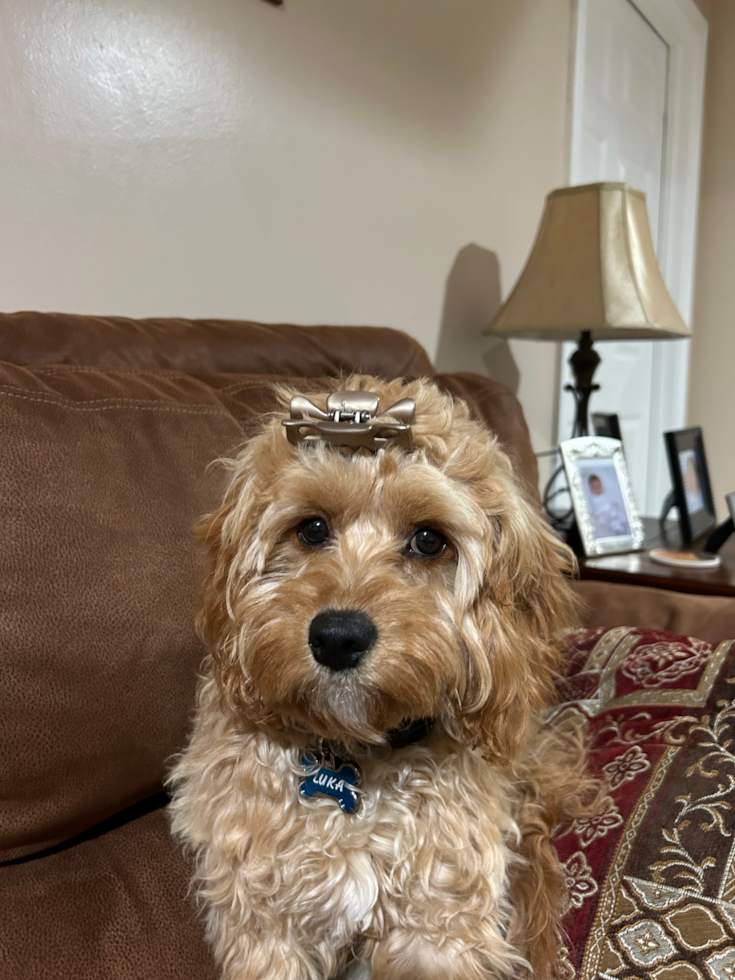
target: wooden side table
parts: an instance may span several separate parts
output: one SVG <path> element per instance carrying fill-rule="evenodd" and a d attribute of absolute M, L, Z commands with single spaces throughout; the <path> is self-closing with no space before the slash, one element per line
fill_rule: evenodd
<path fill-rule="evenodd" d="M 699 569 L 679 568 L 652 562 L 647 553 L 654 547 L 678 548 L 682 545 L 676 522 L 667 522 L 663 531 L 657 518 L 643 518 L 647 532 L 642 551 L 578 559 L 580 578 L 584 580 L 600 580 L 626 584 L 634 584 L 682 592 L 735 597 L 735 535 L 731 536 L 718 552 L 723 560 L 718 569 Z M 696 549 L 704 548 L 705 536 L 690 545 Z"/>

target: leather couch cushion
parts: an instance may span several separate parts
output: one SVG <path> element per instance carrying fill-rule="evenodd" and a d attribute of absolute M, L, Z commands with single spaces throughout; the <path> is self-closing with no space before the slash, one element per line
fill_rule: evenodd
<path fill-rule="evenodd" d="M 422 345 L 403 332 L 387 328 L 324 326 L 310 327 L 229 320 L 191 320 L 179 318 L 137 319 L 52 313 L 22 312 L 0 315 L 0 360 L 23 365 L 52 364 L 141 369 L 173 369 L 195 374 L 232 373 L 309 376 L 332 375 L 354 371 L 387 377 L 433 376 L 434 370 Z"/>
<path fill-rule="evenodd" d="M 65 365 L 142 370 L 167 369 L 198 375 L 223 373 L 274 376 L 315 377 L 360 372 L 385 377 L 432 377 L 436 373 L 423 347 L 406 333 L 388 328 L 331 326 L 309 327 L 235 320 L 167 318 L 138 319 L 55 313 L 21 312 L 0 315 L 0 360 L 21 365 Z M 497 433 L 512 456 L 529 496 L 539 504 L 537 464 L 520 404 L 514 394 L 503 384 L 474 374 L 442 374 L 441 386 L 475 405 L 478 415 Z"/>
<path fill-rule="evenodd" d="M 203 925 L 188 891 L 191 868 L 176 842 L 171 839 L 165 808 L 156 810 L 75 846 L 13 866 L 0 867 L 0 975 L 9 980 L 167 980 L 216 980 L 218 974 L 203 936 Z"/>
<path fill-rule="evenodd" d="M 0 478 L 2 561 L 0 578 L 0 841 L 6 859 L 54 845 L 159 790 L 167 759 L 183 744 L 202 650 L 193 627 L 199 568 L 190 528 L 220 501 L 224 475 L 212 461 L 232 455 L 263 412 L 275 408 L 271 378 L 229 375 L 195 377 L 174 371 L 137 371 L 57 366 L 24 367 L 0 363 L 0 420 L 4 457 Z M 451 376 L 437 381 L 467 398 L 480 418 L 497 417 L 500 439 L 518 439 L 523 433 L 507 414 L 520 412 L 512 394 L 481 378 Z M 296 384 L 313 388 L 319 383 L 302 379 Z"/>
<path fill-rule="evenodd" d="M 0 472 L 2 563 L 0 582 L 0 848 L 42 848 L 70 836 L 159 788 L 165 759 L 182 742 L 202 650 L 192 628 L 198 572 L 190 530 L 221 494 L 220 477 L 211 460 L 232 453 L 241 440 L 250 399 L 234 399 L 182 374 L 155 375 L 73 368 L 42 368 L 31 370 L 0 364 L 0 423 L 5 461 Z"/>

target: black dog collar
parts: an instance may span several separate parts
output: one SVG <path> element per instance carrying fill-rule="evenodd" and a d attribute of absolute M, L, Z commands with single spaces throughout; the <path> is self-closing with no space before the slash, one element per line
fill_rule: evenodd
<path fill-rule="evenodd" d="M 434 725 L 434 719 L 430 718 L 424 718 L 413 721 L 408 718 L 398 727 L 389 731 L 387 734 L 389 745 L 393 748 L 402 748 L 419 741 L 426 737 L 431 731 Z"/>

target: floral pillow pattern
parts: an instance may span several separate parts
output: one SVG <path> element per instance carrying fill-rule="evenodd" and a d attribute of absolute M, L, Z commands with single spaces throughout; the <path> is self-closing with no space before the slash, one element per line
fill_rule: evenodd
<path fill-rule="evenodd" d="M 606 783 L 600 806 L 593 815 L 560 829 L 556 845 L 565 869 L 570 905 L 566 923 L 568 941 L 559 978 L 569 980 L 735 980 L 735 641 L 712 643 L 659 631 L 620 627 L 572 632 L 567 637 L 569 672 L 560 685 L 560 703 L 551 711 L 554 722 L 584 725 L 589 735 L 592 768 Z"/>

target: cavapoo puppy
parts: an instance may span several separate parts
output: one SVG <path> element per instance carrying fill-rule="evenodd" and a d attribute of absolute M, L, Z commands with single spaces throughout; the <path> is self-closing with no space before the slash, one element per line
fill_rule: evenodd
<path fill-rule="evenodd" d="M 406 383 L 356 376 L 326 392 L 293 398 L 291 415 L 272 416 L 233 462 L 225 501 L 199 529 L 209 560 L 198 623 L 209 646 L 190 743 L 171 772 L 173 830 L 196 854 L 196 887 L 206 909 L 208 936 L 225 980 L 326 980 L 360 968 L 377 980 L 469 980 L 554 975 L 567 897 L 551 838 L 556 825 L 577 815 L 589 786 L 579 745 L 544 727 L 540 714 L 553 697 L 559 633 L 567 623 L 571 593 L 564 577 L 573 560 L 515 484 L 510 462 L 492 435 L 471 418 L 467 407 L 424 380 Z"/>

